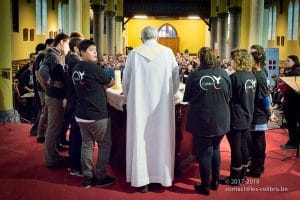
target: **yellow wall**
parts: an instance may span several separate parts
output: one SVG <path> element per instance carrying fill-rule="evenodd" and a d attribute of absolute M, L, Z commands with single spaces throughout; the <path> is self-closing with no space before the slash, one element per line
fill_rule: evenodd
<path fill-rule="evenodd" d="M 279 12 L 280 8 L 278 4 L 277 7 L 277 24 L 276 31 L 277 31 L 276 35 L 279 36 L 283 36 L 285 37 L 284 46 L 277 46 L 277 42 L 275 38 L 275 40 L 269 40 L 268 43 L 268 47 L 273 48 L 279 48 L 279 60 L 284 60 L 286 59 L 288 55 L 296 55 L 300 57 L 299 51 L 300 53 L 299 34 L 299 30 L 298 33 L 298 40 L 287 40 L 287 22 L 288 14 L 287 16 L 288 10 L 288 5 L 289 1 L 288 0 L 284 0 L 283 5 L 283 12 L 281 15 Z M 300 17 L 299 19 L 299 23 L 300 21 Z M 299 25 L 300 23 L 297 24 Z"/>
<path fill-rule="evenodd" d="M 12 60 L 28 59 L 31 52 L 35 52 L 35 46 L 39 43 L 44 43 L 46 39 L 47 39 L 49 35 L 49 31 L 57 31 L 58 27 L 57 11 L 57 7 L 58 1 L 55 1 L 55 8 L 53 11 L 51 5 L 51 0 L 48 0 L 48 18 L 47 25 L 48 27 L 46 35 L 36 35 L 35 11 L 35 1 L 32 1 L 28 4 L 27 1 L 19 0 L 19 33 L 15 32 L 12 33 Z M 30 41 L 29 36 L 27 41 L 23 41 L 23 28 L 27 28 L 29 33 L 29 29 L 34 29 L 35 33 L 34 37 L 34 41 Z"/>
<path fill-rule="evenodd" d="M 0 25 L 1 29 L 0 36 L 0 119 L 2 116 L 2 111 L 12 110 L 13 106 L 12 95 L 12 89 L 11 56 L 11 34 L 10 32 L 12 28 L 11 23 L 12 25 L 12 20 L 10 9 L 11 11 L 11 5 L 10 0 L 6 0 L 4 1 L 0 1 L 0 20 L 1 18 Z M 4 72 L 9 73 L 7 78 L 2 76 Z"/>
<path fill-rule="evenodd" d="M 189 49 L 189 53 L 197 53 L 201 47 L 205 46 L 205 42 L 207 25 L 201 20 L 164 20 L 144 19 L 146 20 L 140 19 L 130 19 L 126 25 L 126 29 L 124 33 L 127 42 L 126 46 L 130 46 L 134 48 L 142 43 L 140 39 L 140 33 L 142 29 L 146 26 L 151 25 L 160 28 L 163 24 L 168 23 L 172 25 L 176 29 L 177 33 L 180 38 L 180 52 L 183 53 L 185 49 Z"/>
<path fill-rule="evenodd" d="M 84 1 L 86 0 L 82 1 L 82 32 L 85 37 L 85 38 L 89 39 L 90 37 L 90 21 L 89 14 L 90 6 L 89 1 Z"/>
<path fill-rule="evenodd" d="M 152 25 L 158 28 L 164 24 L 168 23 L 175 27 L 180 38 L 180 52 L 182 53 L 185 49 L 189 49 L 190 53 L 196 53 L 200 47 L 205 46 L 207 35 L 207 25 L 201 20 L 158 20 L 150 19 L 146 20 L 136 19 L 130 19 L 126 25 L 125 24 L 126 29 L 123 34 L 125 41 L 125 46 L 137 47 L 141 43 L 140 36 L 140 32 L 146 25 Z M 31 1 L 31 3 L 27 3 L 27 1 L 19 0 L 19 33 L 13 32 L 12 35 L 12 60 L 27 59 L 30 53 L 35 51 L 35 46 L 39 43 L 43 43 L 49 37 L 49 31 L 57 31 L 58 24 L 57 21 L 57 7 L 58 1 L 55 1 L 55 9 L 52 11 L 51 4 L 52 0 L 48 0 L 48 29 L 46 35 L 34 35 L 34 41 L 23 41 L 23 28 L 34 29 L 36 32 L 35 21 L 35 1 Z M 268 48 L 279 48 L 279 59 L 284 60 L 288 55 L 293 54 L 300 56 L 298 52 L 300 52 L 299 37 L 297 41 L 286 40 L 287 20 L 287 9 L 289 0 L 284 0 L 283 5 L 283 13 L 279 14 L 279 5 L 277 5 L 277 36 L 285 36 L 285 42 L 284 46 L 277 46 L 276 40 L 268 41 Z M 241 28 L 240 48 L 249 48 L 249 40 L 250 0 L 243 0 L 242 3 Z M 104 40 L 104 48 L 106 48 L 106 40 Z"/>
<path fill-rule="evenodd" d="M 241 23 L 241 29 L 240 27 L 241 32 L 240 33 L 240 37 L 239 48 L 249 49 L 249 35 L 250 13 L 250 9 L 251 3 L 250 5 L 250 0 L 243 0 L 242 3 Z"/>

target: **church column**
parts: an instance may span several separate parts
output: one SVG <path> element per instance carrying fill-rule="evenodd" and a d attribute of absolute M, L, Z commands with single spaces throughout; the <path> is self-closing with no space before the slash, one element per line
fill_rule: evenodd
<path fill-rule="evenodd" d="M 6 19 L 0 21 L 1 32 L 0 33 L 0 49 L 2 49 L 0 56 L 0 120 L 1 122 L 5 121 L 9 121 L 13 116 L 13 112 L 12 81 L 12 62 L 11 64 L 12 57 L 11 53 L 12 31 L 12 24 L 11 17 L 7 17 L 12 15 L 11 10 L 11 0 L 4 0 L 0 2 L 0 19 Z"/>
<path fill-rule="evenodd" d="M 97 50 L 98 54 L 97 56 L 99 61 L 103 54 L 103 43 L 104 25 L 104 13 L 105 7 L 104 5 L 96 4 L 92 4 L 91 7 L 93 11 L 93 39 L 96 45 Z"/>
<path fill-rule="evenodd" d="M 116 28 L 115 33 L 116 35 L 115 39 L 116 53 L 118 54 L 122 54 L 124 53 L 123 42 L 123 0 L 117 0 L 117 11 L 115 19 Z"/>
<path fill-rule="evenodd" d="M 217 26 L 218 22 L 217 13 L 218 8 L 217 5 L 217 0 L 211 0 L 210 18 L 210 29 L 209 27 L 210 35 L 210 48 L 215 51 L 216 50 L 216 46 L 215 46 L 217 42 Z"/>
<path fill-rule="evenodd" d="M 106 14 L 106 26 L 107 44 L 107 54 L 110 55 L 115 55 L 115 14 L 117 14 L 113 11 L 107 11 Z"/>
<path fill-rule="evenodd" d="M 219 55 L 220 59 L 225 59 L 226 57 L 226 50 L 227 30 L 228 14 L 227 12 L 223 12 L 218 14 L 218 29 L 217 27 L 218 33 L 218 47 Z"/>
<path fill-rule="evenodd" d="M 115 36 L 116 40 L 115 39 L 116 52 L 118 54 L 122 54 L 124 53 L 123 46 L 123 17 L 121 16 L 116 16 L 115 20 L 116 22 L 116 29 L 115 34 L 116 32 L 116 38 Z"/>
<path fill-rule="evenodd" d="M 85 37 L 86 39 L 90 39 L 90 6 L 89 1 L 83 0 L 82 3 L 82 16 L 81 14 L 82 18 L 82 33 Z"/>
<path fill-rule="evenodd" d="M 239 47 L 241 48 L 248 49 L 249 47 L 249 40 L 250 34 L 249 36 L 250 13 L 250 8 L 251 0 L 243 0 L 242 2 L 241 0 L 241 5 L 242 9 L 241 16 L 240 35 Z"/>
<path fill-rule="evenodd" d="M 266 6 L 266 4 L 264 8 L 263 25 L 262 40 L 262 45 L 265 49 L 267 47 L 268 43 L 268 39 L 269 19 L 268 21 L 269 17 L 269 5 Z"/>
<path fill-rule="evenodd" d="M 256 44 L 258 45 L 262 45 L 263 26 L 264 12 L 264 0 L 251 0 L 250 15 L 250 27 L 249 36 L 250 34 L 249 41 L 249 47 L 252 45 Z"/>
<path fill-rule="evenodd" d="M 229 7 L 230 17 L 230 27 L 229 44 L 228 50 L 229 54 L 233 49 L 239 48 L 240 33 L 241 15 L 241 7 L 231 7 L 230 9 Z"/>
<path fill-rule="evenodd" d="M 81 0 L 69 0 L 69 31 L 72 32 L 76 31 L 78 32 L 82 32 L 82 4 Z"/>
<path fill-rule="evenodd" d="M 215 45 L 217 41 L 217 37 L 218 29 L 217 30 L 218 22 L 218 18 L 216 17 L 211 17 L 210 20 L 210 46 L 212 50 L 215 50 L 216 46 L 215 48 Z"/>
<path fill-rule="evenodd" d="M 62 5 L 63 13 L 63 23 L 62 21 L 63 25 L 63 32 L 67 34 L 71 33 L 69 31 L 69 7 L 68 0 L 64 0 Z"/>
<path fill-rule="evenodd" d="M 115 55 L 115 18 L 116 14 L 117 6 L 115 3 L 115 0 L 108 0 L 107 3 L 106 20 L 106 34 L 107 54 L 110 55 Z"/>

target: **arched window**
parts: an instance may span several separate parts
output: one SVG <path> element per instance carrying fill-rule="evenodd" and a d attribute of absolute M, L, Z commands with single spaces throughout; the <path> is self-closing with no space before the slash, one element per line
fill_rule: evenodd
<path fill-rule="evenodd" d="M 230 20 L 231 17 L 230 12 L 227 17 L 227 36 L 226 37 L 228 41 L 230 36 L 230 30 L 231 32 L 230 27 L 230 22 L 231 18 Z"/>
<path fill-rule="evenodd" d="M 273 8 L 272 19 L 272 24 L 273 22 L 272 27 L 272 40 L 275 40 L 276 34 L 276 27 L 277 19 L 277 15 L 276 4 Z"/>
<path fill-rule="evenodd" d="M 177 33 L 174 27 L 171 25 L 167 23 L 167 24 L 162 25 L 159 29 L 158 35 L 160 36 L 158 37 L 177 37 Z"/>
<path fill-rule="evenodd" d="M 46 35 L 47 31 L 47 0 L 36 0 L 36 34 L 41 34 Z"/>
<path fill-rule="evenodd" d="M 58 4 L 58 32 L 63 32 L 63 24 L 62 13 L 63 15 L 62 11 L 63 9 L 62 8 L 62 4 L 60 1 Z"/>
<path fill-rule="evenodd" d="M 268 27 L 269 25 L 268 30 L 268 40 L 272 40 L 272 8 L 269 8 L 268 19 Z"/>
<path fill-rule="evenodd" d="M 295 0 L 294 6 L 293 17 L 293 31 L 292 38 L 293 40 L 297 40 L 298 36 L 298 31 L 299 15 L 299 0 Z"/>
<path fill-rule="evenodd" d="M 288 7 L 288 17 L 287 21 L 288 19 L 287 24 L 287 40 L 291 40 L 292 38 L 292 26 L 293 22 L 292 24 L 293 18 L 293 5 L 292 1 L 290 1 Z"/>
<path fill-rule="evenodd" d="M 276 6 L 275 4 L 273 7 L 269 8 L 268 20 L 269 24 L 268 33 L 268 40 L 275 40 L 276 34 L 277 13 Z"/>
<path fill-rule="evenodd" d="M 288 7 L 287 32 L 287 39 L 290 40 L 297 40 L 298 36 L 298 29 L 299 11 L 299 0 L 295 0 L 294 5 L 292 0 L 290 0 Z"/>

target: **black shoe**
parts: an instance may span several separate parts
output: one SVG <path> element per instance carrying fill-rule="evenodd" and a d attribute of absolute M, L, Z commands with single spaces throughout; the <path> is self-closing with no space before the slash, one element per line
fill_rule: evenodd
<path fill-rule="evenodd" d="M 35 131 L 30 131 L 30 136 L 37 136 L 37 132 Z"/>
<path fill-rule="evenodd" d="M 203 186 L 201 183 L 197 183 L 199 184 L 195 184 L 194 187 L 195 191 L 200 194 L 206 195 L 210 195 L 208 194 L 210 193 L 208 187 Z"/>
<path fill-rule="evenodd" d="M 62 143 L 58 143 L 56 146 L 57 151 L 61 152 L 62 151 L 68 151 L 69 150 L 69 146 L 61 144 Z"/>
<path fill-rule="evenodd" d="M 67 139 L 62 139 L 62 141 L 61 139 L 59 143 L 62 145 L 67 146 L 69 145 L 69 141 L 65 140 Z"/>
<path fill-rule="evenodd" d="M 67 169 L 69 170 L 69 174 L 72 176 L 77 176 L 82 177 L 83 176 L 82 171 L 81 169 L 71 168 Z"/>
<path fill-rule="evenodd" d="M 84 178 L 83 182 L 81 186 L 84 188 L 90 188 L 93 184 L 93 178 Z"/>
<path fill-rule="evenodd" d="M 218 190 L 219 182 L 219 180 L 215 181 L 211 181 L 210 188 L 212 190 Z"/>
<path fill-rule="evenodd" d="M 142 193 L 147 193 L 148 191 L 148 185 L 143 186 L 139 187 L 139 191 Z"/>
<path fill-rule="evenodd" d="M 95 187 L 103 187 L 111 185 L 115 182 L 115 178 L 107 175 L 104 179 L 98 180 L 96 180 L 95 185 Z"/>
<path fill-rule="evenodd" d="M 37 142 L 42 144 L 43 143 L 45 142 L 45 137 L 43 136 L 37 136 L 36 138 Z"/>
<path fill-rule="evenodd" d="M 149 190 L 156 191 L 156 190 L 160 190 L 162 187 L 163 186 L 159 183 L 150 183 L 149 186 Z"/>
<path fill-rule="evenodd" d="M 295 150 L 298 148 L 290 144 L 283 144 L 285 145 L 280 145 L 281 148 L 285 150 Z"/>
<path fill-rule="evenodd" d="M 64 168 L 68 166 L 69 162 L 69 158 L 67 157 L 61 157 L 54 163 L 56 164 L 50 165 L 46 165 L 47 168 L 51 169 L 55 169 Z"/>
<path fill-rule="evenodd" d="M 256 178 L 260 178 L 261 176 L 261 172 L 262 174 L 261 170 L 252 170 L 250 169 L 247 173 L 246 171 L 246 176 Z"/>

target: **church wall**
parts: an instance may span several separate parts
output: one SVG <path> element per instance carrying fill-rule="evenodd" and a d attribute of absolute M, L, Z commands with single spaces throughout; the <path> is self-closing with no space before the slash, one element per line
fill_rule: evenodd
<path fill-rule="evenodd" d="M 288 12 L 288 8 L 289 0 L 284 0 L 283 3 L 283 11 L 281 14 L 279 4 L 277 4 L 277 17 L 276 36 L 284 36 L 284 45 L 277 45 L 277 37 L 273 40 L 269 40 L 268 43 L 268 47 L 271 48 L 279 48 L 279 60 L 284 60 L 286 59 L 288 55 L 292 55 L 292 54 L 296 55 L 300 58 L 300 53 L 299 55 L 300 50 L 299 31 L 300 29 L 298 28 L 298 40 L 287 40 L 287 26 Z M 299 25 L 300 21 L 299 20 L 298 27 Z"/>
<path fill-rule="evenodd" d="M 188 49 L 190 53 L 197 53 L 201 47 L 205 46 L 206 42 L 206 34 L 208 27 L 202 20 L 159 20 L 149 19 L 145 20 L 139 19 L 130 19 L 126 25 L 126 29 L 124 33 L 125 37 L 126 37 L 125 41 L 127 41 L 126 46 L 135 47 L 141 44 L 142 42 L 140 38 L 140 32 L 145 26 L 152 25 L 158 28 L 160 28 L 163 24 L 168 23 L 172 25 L 176 29 L 177 33 L 180 38 L 180 53 L 183 53 L 185 49 Z"/>
<path fill-rule="evenodd" d="M 57 31 L 58 27 L 57 12 L 57 3 L 59 2 L 55 1 L 55 10 L 52 9 L 51 0 L 48 0 L 48 4 L 47 9 L 48 10 L 47 33 L 46 35 L 37 35 L 36 32 L 35 6 L 35 1 L 32 1 L 28 4 L 27 1 L 19 0 L 19 32 L 12 32 L 12 60 L 28 59 L 31 52 L 35 52 L 35 46 L 39 43 L 44 43 L 49 36 L 49 31 Z M 28 40 L 23 42 L 23 29 L 28 29 Z M 30 42 L 30 29 L 34 29 L 34 40 Z"/>

